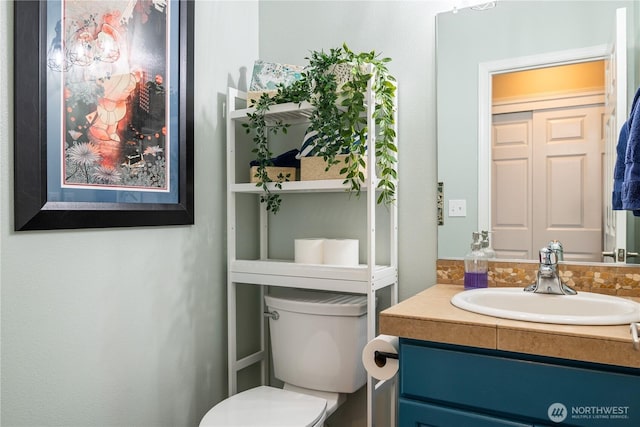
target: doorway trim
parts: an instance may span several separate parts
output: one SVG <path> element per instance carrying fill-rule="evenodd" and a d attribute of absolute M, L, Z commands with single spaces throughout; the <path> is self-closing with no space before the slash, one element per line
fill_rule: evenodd
<path fill-rule="evenodd" d="M 492 105 L 492 75 L 497 74 L 563 65 L 607 59 L 611 48 L 605 44 L 583 48 L 559 51 L 540 54 L 479 63 L 478 72 L 478 218 L 478 230 L 491 230 L 491 127 Z"/>

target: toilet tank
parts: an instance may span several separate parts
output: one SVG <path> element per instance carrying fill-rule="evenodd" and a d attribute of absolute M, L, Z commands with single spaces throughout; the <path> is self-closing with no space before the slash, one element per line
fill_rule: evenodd
<path fill-rule="evenodd" d="M 362 352 L 367 340 L 367 328 L 366 321 L 367 303 L 366 296 L 292 289 L 287 289 L 280 295 L 265 295 L 265 302 L 270 312 L 277 311 L 279 316 L 277 320 L 272 317 L 269 321 L 274 370 L 275 377 L 282 381 L 300 387 L 323 391 L 343 393 L 353 393 L 366 383 L 366 372 L 362 363 Z"/>

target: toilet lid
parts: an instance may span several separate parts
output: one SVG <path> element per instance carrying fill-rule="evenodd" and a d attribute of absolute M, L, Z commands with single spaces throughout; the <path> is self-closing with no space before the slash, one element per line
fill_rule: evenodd
<path fill-rule="evenodd" d="M 311 427 L 325 414 L 326 400 L 321 398 L 267 386 L 260 386 L 232 396 L 213 407 L 201 420 L 200 427 L 230 427 L 234 426 L 241 427 Z"/>

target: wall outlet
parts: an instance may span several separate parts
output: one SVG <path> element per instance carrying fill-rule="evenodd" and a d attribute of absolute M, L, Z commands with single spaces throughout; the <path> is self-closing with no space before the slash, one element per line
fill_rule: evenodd
<path fill-rule="evenodd" d="M 466 217 L 466 200 L 449 200 L 449 217 Z"/>

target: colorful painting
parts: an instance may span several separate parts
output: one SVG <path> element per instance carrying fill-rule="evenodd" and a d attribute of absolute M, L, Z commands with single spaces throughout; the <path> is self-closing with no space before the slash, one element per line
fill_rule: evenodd
<path fill-rule="evenodd" d="M 55 36 L 50 43 L 52 47 L 48 60 L 48 67 L 62 74 L 63 98 L 63 152 L 62 186 L 114 189 L 136 189 L 142 191 L 166 191 L 169 184 L 166 157 L 171 141 L 167 136 L 168 93 L 164 83 L 169 70 L 167 63 L 168 45 L 167 41 L 170 6 L 165 0 L 118 0 L 106 1 L 64 0 L 63 19 L 57 23 Z"/>
<path fill-rule="evenodd" d="M 15 230 L 193 224 L 194 175 L 193 168 L 193 32 L 194 1 L 190 0 L 33 0 L 14 2 L 15 71 L 14 76 L 15 124 L 14 164 Z"/>

